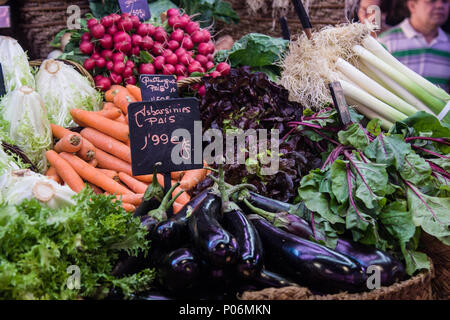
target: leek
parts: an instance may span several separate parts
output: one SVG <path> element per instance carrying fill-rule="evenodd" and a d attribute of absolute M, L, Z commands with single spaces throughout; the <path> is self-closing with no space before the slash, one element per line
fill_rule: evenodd
<path fill-rule="evenodd" d="M 365 116 L 370 119 L 374 119 L 376 118 L 381 120 L 381 128 L 387 131 L 391 130 L 390 129 L 394 124 L 379 114 L 375 112 L 369 108 L 363 105 L 362 105 L 350 98 L 348 98 L 347 101 L 350 105 L 354 106 L 357 111 Z"/>
<path fill-rule="evenodd" d="M 336 63 L 336 68 L 360 87 L 380 100 L 393 107 L 408 116 L 412 115 L 418 111 L 418 110 L 391 92 L 387 90 L 378 83 L 367 76 L 352 65 L 344 60 L 339 58 Z"/>
<path fill-rule="evenodd" d="M 450 95 L 443 90 L 415 72 L 403 64 L 397 59 L 393 56 L 376 40 L 370 36 L 364 38 L 362 42 L 364 47 L 386 63 L 395 69 L 403 74 L 411 80 L 427 91 L 432 95 L 444 101 L 450 100 Z"/>

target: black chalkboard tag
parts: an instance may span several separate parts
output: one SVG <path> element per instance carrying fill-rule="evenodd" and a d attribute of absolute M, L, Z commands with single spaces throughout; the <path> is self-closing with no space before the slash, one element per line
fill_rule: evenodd
<path fill-rule="evenodd" d="M 202 141 L 202 132 L 198 100 L 194 98 L 179 98 L 166 100 L 137 102 L 129 104 L 128 111 L 131 156 L 132 164 L 132 171 L 134 176 L 143 175 L 152 173 L 154 165 L 159 162 L 158 172 L 163 173 L 203 168 Z M 173 132 L 178 129 L 184 129 L 177 132 Z"/>
<path fill-rule="evenodd" d="M 336 110 L 337 110 L 340 122 L 345 126 L 346 126 L 352 122 L 347 103 L 344 95 L 343 90 L 339 82 L 330 82 L 329 86 L 333 100 L 334 105 Z"/>
<path fill-rule="evenodd" d="M 6 90 L 4 80 L 2 66 L 0 62 L 0 97 L 6 94 Z"/>
<path fill-rule="evenodd" d="M 132 15 L 138 16 L 141 21 L 145 21 L 150 19 L 151 17 L 150 9 L 147 0 L 119 0 L 119 5 L 123 13 L 128 13 Z"/>
<path fill-rule="evenodd" d="M 288 40 L 290 40 L 290 32 L 287 20 L 285 17 L 281 17 L 280 20 L 281 27 L 282 31 L 283 39 Z"/>
<path fill-rule="evenodd" d="M 165 100 L 174 98 L 178 98 L 178 91 L 177 82 L 175 76 L 171 75 L 145 75 L 140 75 L 139 82 L 143 101 L 152 101 Z"/>

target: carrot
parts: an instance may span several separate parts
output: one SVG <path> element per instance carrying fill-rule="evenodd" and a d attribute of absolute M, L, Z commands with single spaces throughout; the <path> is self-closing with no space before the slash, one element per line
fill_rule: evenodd
<path fill-rule="evenodd" d="M 67 133 L 54 145 L 54 150 L 59 153 L 62 152 L 67 152 L 72 153 L 76 152 L 80 150 L 82 145 L 82 140 L 80 134 L 73 132 L 69 132 L 71 133 Z"/>
<path fill-rule="evenodd" d="M 131 165 L 128 163 L 97 148 L 96 153 L 96 158 L 98 162 L 98 167 L 100 168 L 112 170 L 119 172 L 123 172 L 131 176 L 132 172 Z"/>
<path fill-rule="evenodd" d="M 102 111 L 103 110 L 108 110 L 112 109 L 117 108 L 114 104 L 113 102 L 105 102 L 103 105 Z"/>
<path fill-rule="evenodd" d="M 57 173 L 55 167 L 51 166 L 50 166 L 48 170 L 46 171 L 45 175 L 56 182 L 60 184 L 64 183 L 63 182 L 61 178 Z"/>
<path fill-rule="evenodd" d="M 125 91 L 123 92 L 127 92 L 127 89 L 124 87 L 120 85 L 112 85 L 110 89 L 109 90 L 105 92 L 105 100 L 108 102 L 113 102 L 115 95 L 116 95 L 120 92 Z"/>
<path fill-rule="evenodd" d="M 150 184 L 151 183 L 153 179 L 153 175 L 152 174 L 146 175 L 134 176 L 132 177 L 138 180 L 147 184 Z M 159 178 L 158 181 L 160 181 Z"/>
<path fill-rule="evenodd" d="M 91 142 L 84 138 L 83 139 L 81 149 L 76 153 L 79 157 L 86 161 L 90 161 L 95 158 L 97 150 Z"/>
<path fill-rule="evenodd" d="M 92 142 L 95 147 L 115 156 L 120 159 L 125 161 L 131 164 L 131 152 L 130 147 L 123 143 L 107 135 L 92 128 L 85 128 L 80 132 L 81 136 L 87 139 Z"/>
<path fill-rule="evenodd" d="M 98 162 L 94 157 L 93 159 L 87 162 L 90 166 L 95 167 L 97 167 L 98 163 Z"/>
<path fill-rule="evenodd" d="M 184 205 L 175 201 L 173 204 L 172 209 L 173 207 L 173 213 L 176 214 L 184 207 Z"/>
<path fill-rule="evenodd" d="M 132 204 L 124 202 L 122 202 L 121 206 L 126 210 L 124 211 L 130 212 L 134 212 L 136 209 L 136 207 Z"/>
<path fill-rule="evenodd" d="M 207 170 L 203 168 L 199 169 L 191 170 L 186 171 L 183 177 L 180 182 L 180 187 L 184 190 L 188 191 L 195 187 L 198 183 L 204 180 L 207 174 Z"/>
<path fill-rule="evenodd" d="M 57 138 L 57 139 L 61 139 L 67 134 L 71 133 L 73 132 L 61 126 L 53 124 L 51 124 L 51 128 L 53 136 Z"/>
<path fill-rule="evenodd" d="M 185 192 L 182 193 L 176 200 L 176 202 L 183 204 L 183 205 L 189 202 L 190 201 L 190 197 L 188 193 L 183 189 L 179 186 L 174 190 L 174 191 L 172 194 L 173 197 L 179 193 L 179 192 L 184 190 Z M 172 185 L 176 183 L 176 181 L 172 180 Z"/>
<path fill-rule="evenodd" d="M 118 94 L 114 96 L 114 100 L 113 101 L 116 106 L 120 108 L 125 115 L 129 114 L 128 113 L 128 105 L 133 102 L 134 102 L 138 101 L 127 91 L 126 92 L 124 91 L 119 92 Z"/>
<path fill-rule="evenodd" d="M 72 154 L 64 152 L 60 154 L 61 157 L 70 163 L 75 170 L 82 178 L 91 183 L 101 188 L 106 191 L 111 193 L 124 194 L 130 193 L 130 191 L 122 186 L 118 183 L 101 172 L 95 168 L 92 167 L 87 163 L 78 157 Z"/>
<path fill-rule="evenodd" d="M 128 126 L 129 122 L 128 115 L 129 114 L 125 115 L 125 120 Z"/>
<path fill-rule="evenodd" d="M 142 202 L 143 198 L 143 194 L 127 194 L 123 195 L 116 195 L 116 197 L 118 200 L 122 200 L 124 202 L 132 204 L 136 206 L 139 206 Z"/>
<path fill-rule="evenodd" d="M 146 189 L 147 189 L 148 185 L 140 181 L 125 173 L 121 172 L 119 172 L 119 177 L 122 182 L 130 188 L 133 192 L 138 193 L 145 193 Z"/>
<path fill-rule="evenodd" d="M 97 186 L 90 183 L 86 184 L 93 190 L 95 194 L 103 194 L 102 188 L 101 190 L 98 186 Z"/>
<path fill-rule="evenodd" d="M 141 89 L 138 87 L 134 85 L 129 84 L 125 86 L 127 87 L 126 88 L 131 95 L 138 101 L 142 101 Z"/>
<path fill-rule="evenodd" d="M 186 171 L 179 171 L 175 172 L 171 172 L 171 178 L 174 180 L 179 181 L 183 176 L 185 172 Z"/>
<path fill-rule="evenodd" d="M 60 156 L 65 153 L 58 155 L 54 150 L 50 150 L 46 152 L 46 156 L 51 166 L 55 168 L 57 173 L 68 186 L 74 191 L 78 193 L 86 186 L 80 176 L 67 160 Z"/>
<path fill-rule="evenodd" d="M 112 137 L 123 142 L 127 141 L 129 138 L 129 130 L 127 125 L 118 122 L 101 116 L 97 114 L 87 111 L 79 109 L 71 109 L 70 112 L 75 122 L 79 124 L 84 123 L 90 127 L 95 128 L 99 131 L 111 136 Z"/>
<path fill-rule="evenodd" d="M 117 171 L 107 169 L 97 168 L 99 170 L 104 174 L 116 181 L 119 182 L 120 180 Z"/>
<path fill-rule="evenodd" d="M 126 119 L 124 115 L 122 113 L 122 115 L 115 119 L 115 121 L 128 125 L 126 121 Z"/>
<path fill-rule="evenodd" d="M 94 113 L 98 114 L 106 118 L 113 120 L 117 119 L 118 117 L 122 115 L 122 111 L 118 108 L 115 107 L 114 109 L 110 108 L 112 109 L 98 111 L 94 111 Z"/>

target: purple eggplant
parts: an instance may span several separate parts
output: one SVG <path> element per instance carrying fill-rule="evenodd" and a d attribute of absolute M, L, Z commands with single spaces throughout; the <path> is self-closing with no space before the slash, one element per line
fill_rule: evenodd
<path fill-rule="evenodd" d="M 299 286 L 298 284 L 280 274 L 270 271 L 266 269 L 262 269 L 260 273 L 249 283 L 254 286 L 260 290 L 266 288 L 279 288 L 289 286 Z"/>
<path fill-rule="evenodd" d="M 322 245 L 299 237 L 278 228 L 259 216 L 252 216 L 251 220 L 258 232 L 262 240 L 265 254 L 265 262 L 268 268 L 286 275 L 294 281 L 325 293 L 337 292 L 343 290 L 351 292 L 358 292 L 367 290 L 367 276 L 364 272 L 362 267 L 353 259 L 330 249 Z"/>
<path fill-rule="evenodd" d="M 237 257 L 238 251 L 238 245 L 235 237 L 223 228 L 217 219 L 221 214 L 222 202 L 219 196 L 213 194 L 209 194 L 205 198 L 195 209 L 190 217 L 188 222 L 189 232 L 195 247 L 203 259 L 218 267 L 224 267 L 234 263 Z"/>
<path fill-rule="evenodd" d="M 237 260 L 237 271 L 239 276 L 243 278 L 251 278 L 260 273 L 263 267 L 263 249 L 261 240 L 258 233 L 252 224 L 238 206 L 235 205 L 230 207 L 230 210 L 225 210 L 223 214 L 223 226 L 228 231 L 236 238 L 239 249 L 239 254 Z"/>

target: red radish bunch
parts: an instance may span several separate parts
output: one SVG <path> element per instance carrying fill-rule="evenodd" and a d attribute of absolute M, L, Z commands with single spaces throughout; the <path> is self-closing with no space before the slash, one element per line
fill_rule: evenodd
<path fill-rule="evenodd" d="M 87 24 L 89 31 L 81 35 L 80 51 L 89 56 L 84 62 L 84 68 L 94 75 L 96 86 L 101 90 L 106 91 L 114 84 L 136 84 L 140 74 L 159 74 L 174 75 L 179 79 L 183 79 L 197 72 L 214 77 L 229 74 L 230 66 L 225 63 L 220 63 L 216 66 L 213 60 L 215 48 L 210 32 L 206 29 L 201 29 L 199 23 L 191 20 L 189 16 L 185 14 L 181 15 L 178 9 L 168 9 L 167 14 L 167 29 L 160 26 L 156 27 L 149 23 L 141 23 L 137 17 L 124 13 L 120 15 L 116 14 L 111 14 L 100 19 L 90 19 Z M 196 89 L 200 95 L 204 93 L 204 88 L 197 85 Z M 147 61 L 150 56 L 151 62 Z"/>

